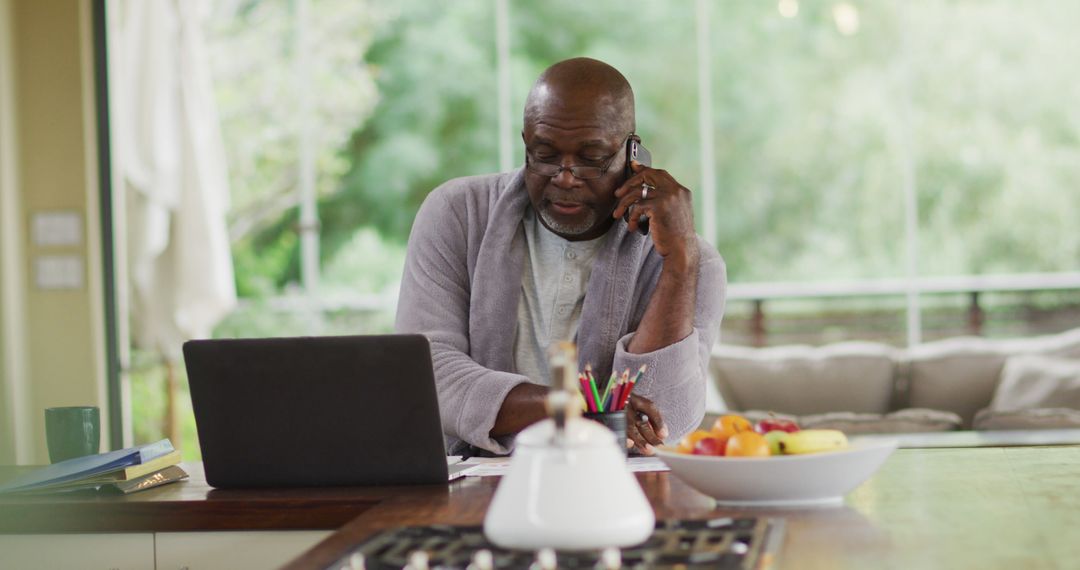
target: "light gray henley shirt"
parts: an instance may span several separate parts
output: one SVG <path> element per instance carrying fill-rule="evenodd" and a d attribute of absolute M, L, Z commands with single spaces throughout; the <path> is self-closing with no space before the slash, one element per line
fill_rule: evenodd
<path fill-rule="evenodd" d="M 569 241 L 555 234 L 542 225 L 533 208 L 529 206 L 522 221 L 528 258 L 522 269 L 521 296 L 517 312 L 517 326 L 514 349 L 516 371 L 537 384 L 551 385 L 547 350 L 553 342 L 564 340 L 572 341 L 577 337 L 586 290 L 596 253 L 606 236 L 586 241 Z"/>

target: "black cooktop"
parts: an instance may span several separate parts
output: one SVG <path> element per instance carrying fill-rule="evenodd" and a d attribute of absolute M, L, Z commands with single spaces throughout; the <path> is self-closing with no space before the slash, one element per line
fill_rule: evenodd
<path fill-rule="evenodd" d="M 783 520 L 767 518 L 724 518 L 703 520 L 660 520 L 649 539 L 637 546 L 603 551 L 531 551 L 502 549 L 487 542 L 480 526 L 453 526 L 439 525 L 390 529 L 373 536 L 357 546 L 347 555 L 327 568 L 335 570 L 376 570 L 401 569 L 418 570 L 555 569 L 691 569 L 750 570 L 768 568 L 772 563 L 782 538 Z"/>

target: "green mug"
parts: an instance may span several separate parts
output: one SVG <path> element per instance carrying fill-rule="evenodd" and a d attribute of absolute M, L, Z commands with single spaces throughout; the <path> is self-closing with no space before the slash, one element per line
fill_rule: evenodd
<path fill-rule="evenodd" d="M 100 413 L 98 408 L 93 406 L 75 406 L 71 407 L 54 407 L 45 409 L 46 438 L 51 462 L 56 463 L 65 460 L 99 453 L 100 443 Z"/>

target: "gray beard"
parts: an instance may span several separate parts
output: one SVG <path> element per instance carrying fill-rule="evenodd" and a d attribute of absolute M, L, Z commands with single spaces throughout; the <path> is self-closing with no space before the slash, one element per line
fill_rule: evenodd
<path fill-rule="evenodd" d="M 596 221 L 596 213 L 592 210 L 588 210 L 586 219 L 579 224 L 569 225 L 561 223 L 553 219 L 546 210 L 541 210 L 539 213 L 545 225 L 552 231 L 558 234 L 569 236 L 577 236 L 585 233 L 593 227 Z"/>

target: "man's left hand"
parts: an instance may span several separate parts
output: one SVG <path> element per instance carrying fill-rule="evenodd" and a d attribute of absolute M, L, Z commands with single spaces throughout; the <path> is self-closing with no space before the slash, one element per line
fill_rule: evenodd
<path fill-rule="evenodd" d="M 619 200 L 613 213 L 614 218 L 621 218 L 625 211 L 629 210 L 629 232 L 637 231 L 641 218 L 647 216 L 654 246 L 658 254 L 667 259 L 674 254 L 675 258 L 693 264 L 697 261 L 698 254 L 693 217 L 693 204 L 690 190 L 678 183 L 667 171 L 646 167 L 634 161 L 630 164 L 634 173 L 614 194 Z"/>
<path fill-rule="evenodd" d="M 663 438 L 668 436 L 668 431 L 664 424 L 661 414 L 653 402 L 646 398 L 637 395 L 631 394 L 625 410 L 627 417 L 627 447 L 634 447 L 641 453 L 645 455 L 654 455 L 654 446 L 664 444 Z"/>

